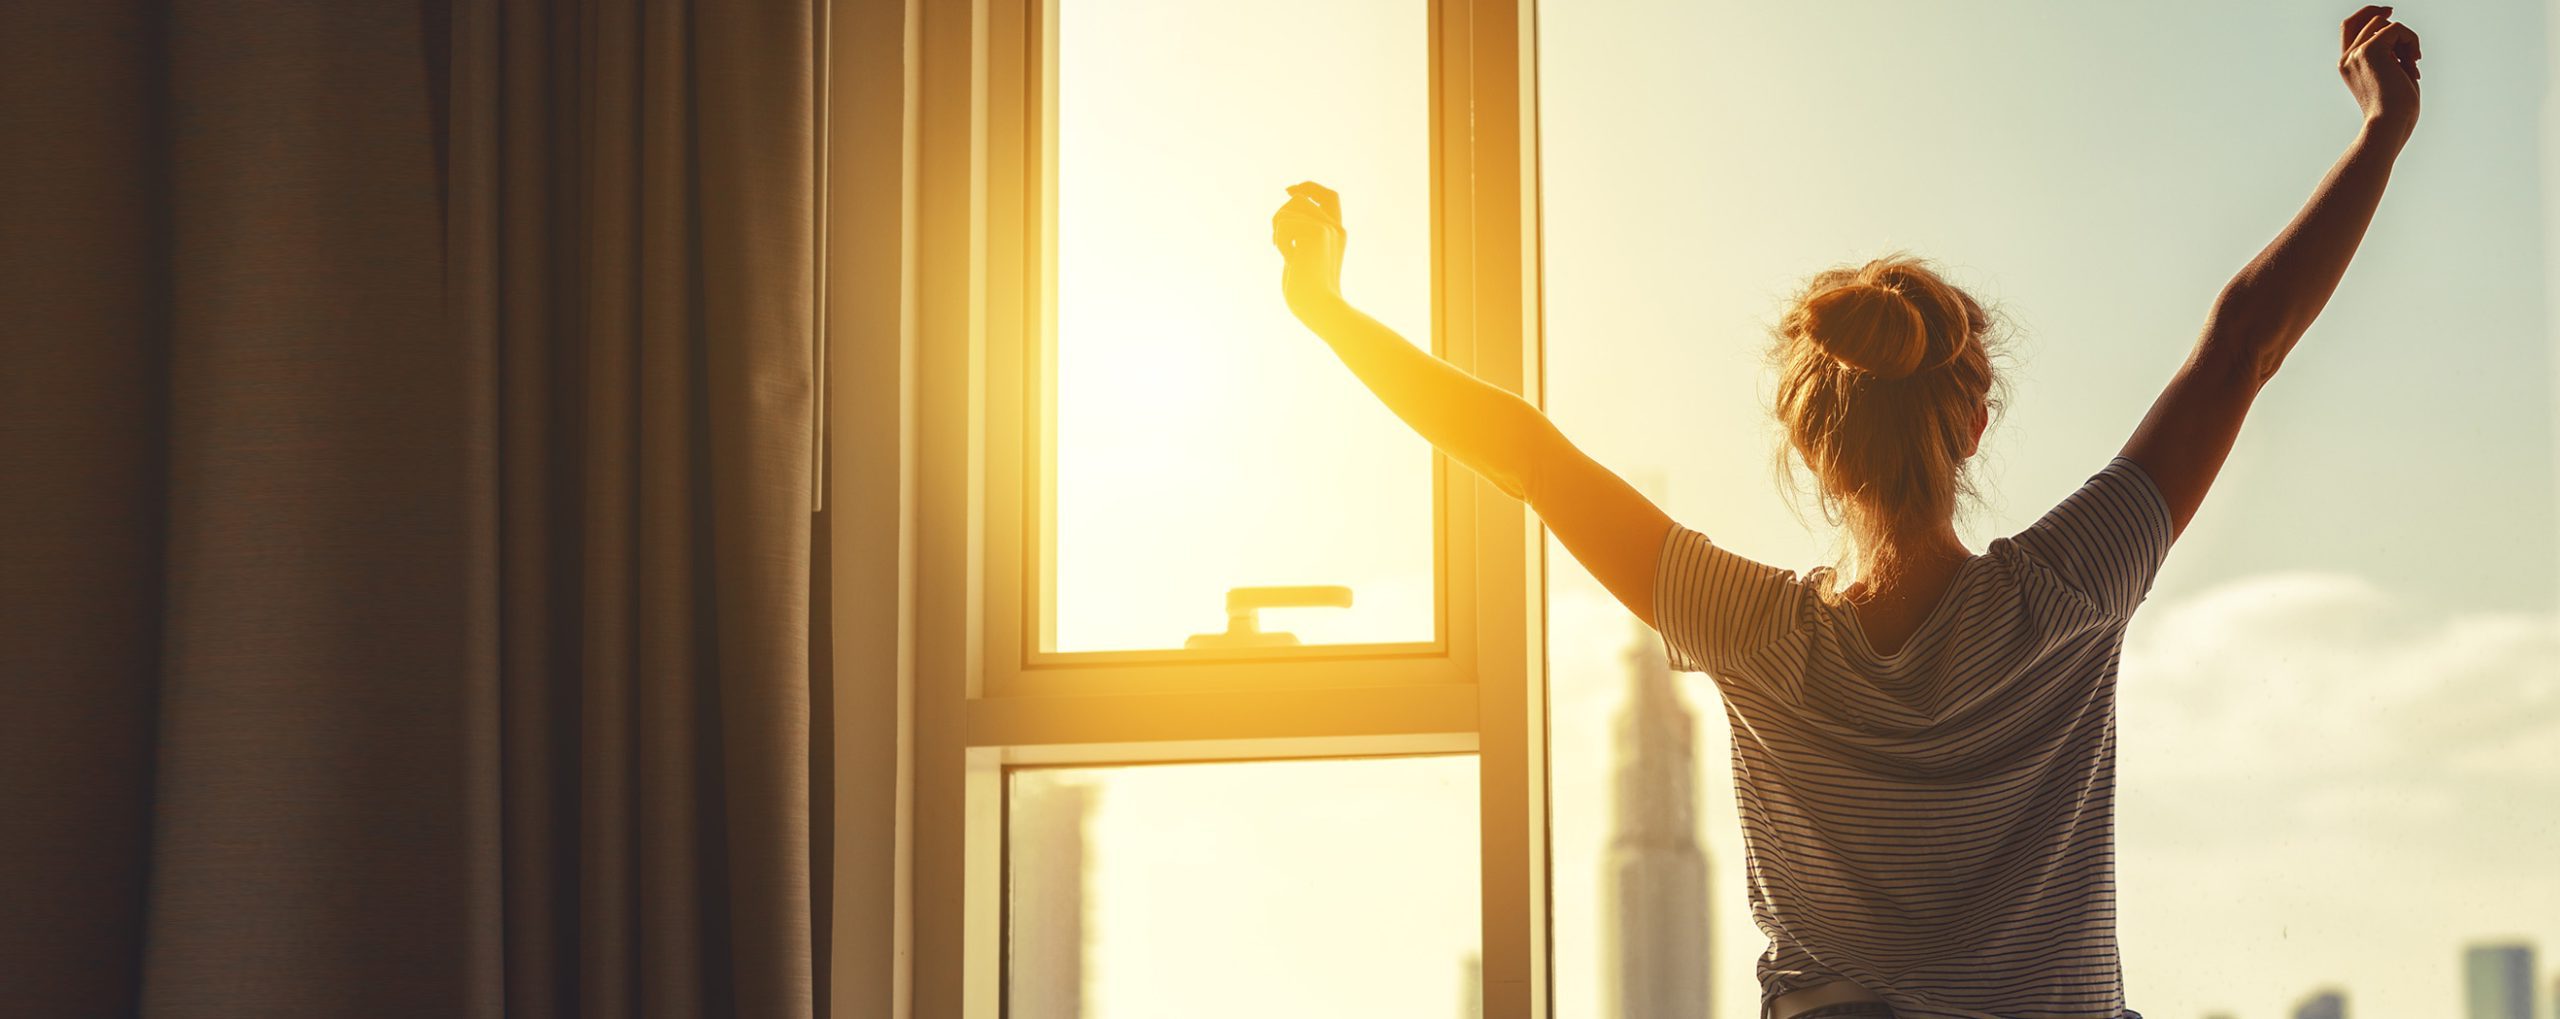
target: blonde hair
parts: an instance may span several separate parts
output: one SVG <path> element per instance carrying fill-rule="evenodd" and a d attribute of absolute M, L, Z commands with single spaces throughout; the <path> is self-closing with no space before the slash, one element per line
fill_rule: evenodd
<path fill-rule="evenodd" d="M 1989 344 L 1992 321 L 1982 306 L 1919 259 L 1897 253 L 1854 268 L 1835 268 L 1813 276 L 1776 328 L 1771 358 L 1780 376 L 1773 410 L 1789 441 L 1777 454 L 1782 481 L 1793 491 L 1795 460 L 1811 471 L 1825 520 L 1842 527 L 1850 546 L 1840 556 L 1872 590 L 1898 570 L 1896 538 L 1925 532 L 1952 518 L 1959 500 L 1975 497 L 1966 469 L 1977 407 L 1991 413 L 2001 405 Z M 1839 596 L 1826 576 L 1822 596 L 1836 602 Z"/>

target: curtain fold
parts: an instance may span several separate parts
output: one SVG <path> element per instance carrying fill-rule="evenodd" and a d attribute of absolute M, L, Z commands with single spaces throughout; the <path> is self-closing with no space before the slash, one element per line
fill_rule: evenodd
<path fill-rule="evenodd" d="M 168 3 L 0 5 L 0 125 L 37 143 L 0 147 L 8 229 L 0 229 L 0 485 L 0 902 L 0 986 L 28 1015 L 811 1015 L 810 658 L 814 3 L 449 3 L 232 6 Z"/>
<path fill-rule="evenodd" d="M 42 9 L 0 3 L 0 130 L 12 143 L 0 145 L 0 904 L 0 988 L 30 1015 L 130 1015 L 140 968 L 156 709 L 165 471 L 161 462 L 167 315 L 164 303 L 166 225 L 160 27 L 137 0 Z"/>

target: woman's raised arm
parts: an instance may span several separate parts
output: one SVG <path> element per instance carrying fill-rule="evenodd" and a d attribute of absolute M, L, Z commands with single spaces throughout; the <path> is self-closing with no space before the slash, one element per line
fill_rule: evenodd
<path fill-rule="evenodd" d="M 1650 626 L 1653 622 L 1653 588 L 1658 552 L 1671 524 L 1669 517 L 1623 480 L 1582 453 L 1538 409 L 1516 395 L 1475 378 L 1411 343 L 1348 303 L 1339 292 L 1339 269 L 1346 238 L 1337 195 L 1319 185 L 1304 182 L 1289 189 L 1292 198 L 1274 215 L 1273 240 L 1284 256 L 1283 292 L 1291 309 L 1393 413 L 1431 444 L 1513 496 L 1527 502 L 1566 547 L 1614 596 Z"/>
<path fill-rule="evenodd" d="M 2122 450 L 2160 485 L 2176 531 L 2182 532 L 2199 507 L 2232 446 L 2251 403 L 2328 301 L 2359 245 L 2377 207 L 2394 163 L 2417 121 L 2419 39 L 2407 26 L 2389 20 L 2390 7 L 2366 6 L 2344 21 L 2338 70 L 2364 113 L 2359 133 L 2288 226 L 2225 286 L 2188 361 L 2169 383 Z"/>

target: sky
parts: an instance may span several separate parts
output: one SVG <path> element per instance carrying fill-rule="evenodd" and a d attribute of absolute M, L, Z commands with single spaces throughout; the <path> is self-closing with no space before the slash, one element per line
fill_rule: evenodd
<path fill-rule="evenodd" d="M 2425 112 L 2358 258 L 2329 307 L 2263 396 L 2205 508 L 2177 544 L 2129 635 L 2121 681 L 2119 866 L 2129 1001 L 2149 1017 L 2280 1016 L 2321 986 L 2342 986 L 2360 1016 L 2457 1016 L 2460 948 L 2473 940 L 2519 938 L 2539 945 L 2547 1013 L 2560 946 L 2560 637 L 2560 484 L 2555 484 L 2555 309 L 2560 307 L 2553 19 L 2529 0 L 2400 7 L 2425 40 Z M 2018 530 L 2106 462 L 2190 346 L 2216 290 L 2284 224 L 2354 132 L 2356 110 L 2333 70 L 2341 6 L 2297 2 L 2065 5 L 2024 2 L 1741 4 L 1664 0 L 1549 0 L 1539 14 L 1548 410 L 1577 443 L 1654 492 L 1675 517 L 1747 556 L 1802 569 L 1829 559 L 1828 537 L 1774 487 L 1765 332 L 1806 274 L 1899 249 L 1931 258 L 2004 317 L 2009 402 L 1976 468 L 1984 503 L 1959 526 L 1972 545 Z M 1266 221 L 1285 184 L 1316 178 L 1341 190 L 1351 232 L 1344 288 L 1353 301 L 1420 342 L 1430 336 L 1420 5 L 1341 0 L 1294 4 L 1079 0 L 1061 7 L 1057 434 L 1059 646 L 1163 647 L 1218 624 L 1218 592 L 1242 583 L 1349 583 L 1358 605 L 1285 616 L 1310 641 L 1429 638 L 1425 454 L 1280 307 Z M 1599 847 L 1606 834 L 1610 728 L 1636 627 L 1558 547 L 1548 556 L 1558 1014 L 1596 1014 Z M 1751 955 L 1721 710 L 1705 677 L 1690 676 L 1715 908 L 1717 1016 L 1752 1016 Z M 1099 839 L 1190 829 L 1207 788 L 1288 812 L 1299 781 L 1206 776 L 1186 792 L 1162 770 L 1124 791 L 1100 774 Z M 1333 863 L 1305 874 L 1368 896 L 1415 894 L 1438 852 L 1423 839 L 1379 838 L 1371 864 Z M 1096 970 L 1096 1001 L 1138 1001 L 1153 972 L 1216 972 L 1235 947 L 1207 939 L 1140 967 Z M 1378 910 L 1363 931 L 1454 952 L 1446 909 Z M 1273 882 L 1340 846 L 1339 830 L 1257 841 Z M 1165 877 L 1177 859 L 1098 864 L 1099 897 Z M 1463 804 L 1472 792 L 1379 773 L 1366 795 Z M 1269 938 L 1322 942 L 1322 921 L 1306 920 Z"/>

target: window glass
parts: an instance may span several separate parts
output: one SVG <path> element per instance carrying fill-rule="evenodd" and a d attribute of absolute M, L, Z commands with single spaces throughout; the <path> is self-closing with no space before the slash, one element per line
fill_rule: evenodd
<path fill-rule="evenodd" d="M 1266 602 L 1299 605 L 1264 611 L 1252 628 L 1310 644 L 1428 642 L 1435 640 L 1432 452 L 1394 419 L 1284 306 L 1269 221 L 1288 185 L 1312 178 L 1341 192 L 1350 228 L 1343 287 L 1364 309 L 1420 344 L 1432 337 L 1428 6 L 1420 0 L 1063 0 L 1056 14 L 1055 380 L 1048 424 L 1053 450 L 1042 650 L 1178 649 L 1206 634 L 1212 647 L 1251 647 L 1260 639 L 1229 625 L 1228 591 L 1248 587 L 1333 587 L 1343 592 L 1266 592 Z"/>
<path fill-rule="evenodd" d="M 1087 1017 L 1451 1017 L 1473 1014 L 1480 926 L 1476 758 L 1468 755 L 1361 759 L 1016 770 L 1009 775 L 1007 818 L 1008 915 L 1007 1014 L 1017 1019 Z"/>
<path fill-rule="evenodd" d="M 2258 405 L 2220 481 L 2131 624 L 2120 677 L 2117 840 L 2128 1004 L 2150 1016 L 2285 1016 L 2336 992 L 2351 1015 L 2459 1015 L 2480 996 L 2535 997 L 2549 1014 L 2560 929 L 2560 667 L 2552 332 L 2555 200 L 2552 27 L 2536 3 L 2401 7 L 2426 42 L 2426 109 L 2352 272 Z M 2217 291 L 2292 215 L 2356 130 L 2356 112 L 2334 69 L 2338 23 L 2354 4 L 2121 7 L 2013 2 L 1936 6 L 1726 5 L 1620 0 L 1539 6 L 1547 399 L 1566 433 L 1728 549 L 1797 571 L 1831 561 L 1825 534 L 1804 527 L 1771 480 L 1767 330 L 1807 274 L 1902 249 L 1932 259 L 2009 319 L 2011 401 L 1977 465 L 1983 508 L 1959 524 L 1969 548 L 2017 531 L 2107 462 L 2188 350 Z M 1647 677 L 1663 652 L 1558 546 L 1549 555 L 1557 1014 L 1610 1016 L 1624 993 L 1692 1002 L 1626 1014 L 1755 1016 L 1754 958 L 1767 944 L 1749 919 L 1723 707 L 1706 676 Z M 1708 1004 L 1663 959 L 1706 958 Z M 1686 839 L 1645 837 L 1695 811 Z"/>

